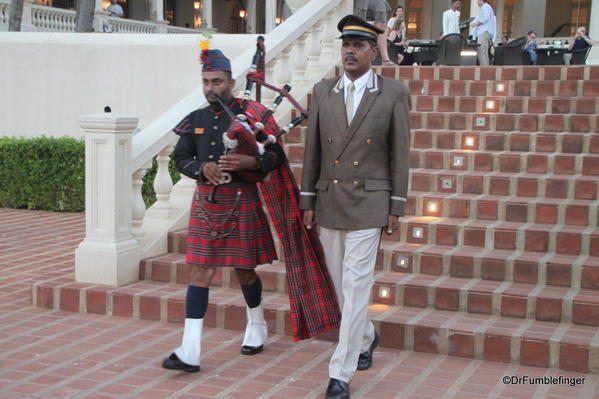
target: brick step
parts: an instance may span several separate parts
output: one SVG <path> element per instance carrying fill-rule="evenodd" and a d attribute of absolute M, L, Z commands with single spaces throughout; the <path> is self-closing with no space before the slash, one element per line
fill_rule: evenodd
<path fill-rule="evenodd" d="M 466 80 L 489 81 L 538 80 L 580 80 L 599 79 L 599 68 L 595 66 L 559 66 L 492 66 L 488 67 L 446 66 L 416 66 L 384 67 L 378 66 L 374 67 L 375 72 L 383 76 L 395 79 L 424 80 Z"/>
<path fill-rule="evenodd" d="M 377 260 L 376 269 L 382 271 L 437 276 L 449 276 L 463 278 L 474 278 L 491 281 L 542 284 L 549 286 L 580 288 L 599 291 L 599 257 L 560 255 L 553 253 L 544 253 L 509 250 L 495 250 L 478 247 L 461 247 L 442 245 L 399 243 L 387 240 L 386 238 L 382 242 Z"/>
<path fill-rule="evenodd" d="M 567 226 L 479 220 L 449 218 L 445 217 L 412 216 L 401 218 L 399 222 L 400 230 L 394 234 L 392 238 L 400 242 L 440 245 L 474 247 L 493 249 L 502 249 L 544 253 L 551 252 L 568 255 L 584 255 L 599 256 L 599 229 L 591 227 Z"/>
<path fill-rule="evenodd" d="M 516 114 L 524 113 L 539 114 L 599 114 L 599 99 L 590 97 L 583 98 L 565 97 L 484 97 L 412 95 L 412 109 L 421 112 L 448 112 L 481 113 L 486 112 Z"/>
<path fill-rule="evenodd" d="M 484 280 L 507 281 L 536 284 L 542 282 L 551 286 L 572 287 L 599 290 L 599 255 L 563 255 L 554 253 L 528 252 L 513 250 L 491 250 L 481 247 L 468 246 L 462 247 L 426 244 L 397 243 L 398 234 L 391 236 L 384 235 L 376 265 L 376 270 L 442 276 L 440 275 L 467 278 L 480 278 Z M 150 280 L 187 284 L 189 280 L 189 266 L 185 263 L 184 248 L 180 248 L 183 253 L 170 253 L 142 261 L 140 269 L 140 278 Z M 276 262 L 272 265 L 260 265 L 257 270 L 262 277 L 265 291 L 286 292 L 286 281 L 284 265 L 280 262 Z M 238 287 L 238 283 L 229 270 L 225 269 L 217 273 L 212 285 L 228 287 Z M 169 234 L 169 242 L 184 244 L 187 234 L 186 230 Z"/>
<path fill-rule="evenodd" d="M 380 346 L 504 362 L 511 362 L 544 367 L 554 367 L 581 372 L 599 372 L 599 366 L 595 360 L 599 354 L 596 327 L 510 318 L 500 316 L 419 308 L 407 306 L 371 305 L 372 317 L 381 335 Z M 40 307 L 75 312 L 99 313 L 114 316 L 181 323 L 184 318 L 184 310 L 186 286 L 181 284 L 142 281 L 116 288 L 73 283 L 65 279 L 64 281 L 39 282 L 32 285 L 34 304 Z M 210 290 L 210 301 L 204 321 L 206 326 L 223 328 L 242 331 L 245 327 L 245 304 L 240 290 L 216 287 Z M 285 294 L 266 292 L 263 297 L 265 316 L 271 334 L 291 335 L 288 300 Z"/>
<path fill-rule="evenodd" d="M 530 163 L 525 170 L 536 172 L 528 173 L 475 172 L 468 171 L 450 170 L 410 169 L 410 189 L 416 191 L 486 195 L 509 196 L 521 196 L 526 197 L 537 196 L 543 199 L 567 199 L 596 200 L 599 195 L 599 183 L 597 177 L 572 175 L 547 175 L 545 171 L 533 169 Z"/>
<path fill-rule="evenodd" d="M 426 112 L 411 111 L 410 116 L 411 129 L 444 130 L 456 130 L 489 131 L 493 132 L 497 131 L 546 132 L 599 133 L 597 122 L 599 115 L 569 115 L 531 114 L 495 114 L 483 113 L 477 114 Z"/>
<path fill-rule="evenodd" d="M 504 132 L 443 131 L 437 131 L 417 129 L 412 129 L 412 148 L 419 149 L 449 149 L 453 150 L 464 149 L 469 150 L 492 151 L 535 152 L 550 153 L 590 153 L 599 154 L 599 134 L 595 133 L 518 132 L 520 131 Z"/>
<path fill-rule="evenodd" d="M 582 325 L 599 326 L 599 296 L 595 290 L 565 287 L 547 286 L 543 284 L 534 284 L 510 282 L 488 281 L 476 278 L 470 279 L 452 277 L 382 272 L 375 277 L 372 295 L 374 303 L 409 306 L 474 313 L 489 314 L 554 322 L 569 322 Z"/>
<path fill-rule="evenodd" d="M 599 154 L 552 154 L 532 152 L 492 151 L 471 151 L 427 149 L 411 149 L 410 154 L 410 168 L 417 169 L 435 169 L 486 172 L 519 173 L 524 171 L 549 174 L 568 175 L 599 176 Z"/>
<path fill-rule="evenodd" d="M 444 131 L 420 129 L 411 129 L 412 149 L 465 149 L 469 150 L 541 152 L 572 153 L 592 153 L 599 154 L 599 133 L 542 132 L 531 132 L 511 131 L 507 132 L 485 131 L 473 131 L 469 130 L 459 131 L 452 130 Z M 293 128 L 287 135 L 283 136 L 287 144 L 286 148 L 292 159 L 296 162 L 300 162 L 303 155 L 301 148 L 304 142 L 306 127 Z"/>
<path fill-rule="evenodd" d="M 155 257 L 145 259 L 140 262 L 140 279 L 161 282 L 168 282 L 182 284 L 189 284 L 190 272 L 191 265 L 187 264 L 185 260 L 185 253 L 180 253 L 172 252 Z M 283 262 L 276 261 L 272 264 L 261 265 L 256 268 L 261 278 L 264 291 L 286 293 L 287 289 L 285 266 Z M 239 288 L 239 283 L 233 270 L 229 268 L 217 268 L 215 278 L 213 279 L 212 286 L 219 287 L 224 287 Z"/>
<path fill-rule="evenodd" d="M 521 196 L 509 197 L 499 196 L 410 191 L 408 195 L 408 202 L 406 206 L 406 215 L 412 216 L 416 215 L 499 221 L 556 225 L 599 227 L 599 215 L 597 211 L 597 202 L 589 200 L 569 200 L 536 198 L 537 192 L 527 192 L 529 199 Z"/>
<path fill-rule="evenodd" d="M 599 96 L 599 77 L 594 80 L 561 80 L 547 81 L 539 80 L 488 81 L 472 80 L 404 80 L 403 82 L 408 88 L 411 95 L 440 96 L 449 96 L 504 97 L 508 96 L 525 97 L 561 97 L 565 98 L 578 97 L 594 98 Z"/>

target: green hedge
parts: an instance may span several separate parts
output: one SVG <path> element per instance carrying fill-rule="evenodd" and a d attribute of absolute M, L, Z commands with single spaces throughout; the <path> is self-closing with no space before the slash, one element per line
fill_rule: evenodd
<path fill-rule="evenodd" d="M 0 138 L 0 207 L 54 211 L 61 211 L 80 212 L 84 210 L 85 196 L 84 192 L 85 177 L 84 142 L 73 138 L 66 137 L 54 138 L 44 136 L 30 139 L 22 138 Z M 155 159 L 152 168 L 147 171 L 142 189 L 144 200 L 147 206 L 151 205 L 155 200 L 152 184 L 158 167 Z M 171 159 L 169 170 L 175 183 L 180 177 Z"/>

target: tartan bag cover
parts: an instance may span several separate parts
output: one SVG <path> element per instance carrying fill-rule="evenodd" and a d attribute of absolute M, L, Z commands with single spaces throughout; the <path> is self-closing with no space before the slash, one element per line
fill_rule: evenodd
<path fill-rule="evenodd" d="M 293 174 L 286 159 L 279 168 L 272 171 L 264 181 L 258 184 L 263 200 L 282 245 L 285 259 L 293 339 L 297 341 L 315 336 L 326 330 L 339 327 L 341 316 L 333 284 L 328 272 L 321 243 L 315 230 L 306 230 L 299 207 L 299 190 Z M 257 102 L 249 101 L 246 105 L 245 114 L 255 121 L 262 121 L 267 109 Z M 265 132 L 274 135 L 280 131 L 274 119 L 271 115 L 263 124 Z M 278 138 L 277 143 L 283 148 L 283 142 Z"/>
<path fill-rule="evenodd" d="M 293 337 L 294 341 L 309 338 L 329 329 L 339 328 L 341 316 L 334 288 L 325 263 L 324 253 L 316 231 L 306 229 L 299 208 L 299 193 L 295 179 L 287 162 L 271 173 L 267 181 L 259 184 L 262 196 L 276 231 L 282 244 L 286 266 L 292 328 Z"/>

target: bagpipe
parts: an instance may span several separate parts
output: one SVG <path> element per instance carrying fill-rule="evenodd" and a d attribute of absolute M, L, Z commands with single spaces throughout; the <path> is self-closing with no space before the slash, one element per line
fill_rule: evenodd
<path fill-rule="evenodd" d="M 220 97 L 216 96 L 217 100 L 222 108 L 230 118 L 231 122 L 227 130 L 223 135 L 223 140 L 225 147 L 225 153 L 231 152 L 258 157 L 271 145 L 277 142 L 279 138 L 304 121 L 308 116 L 307 112 L 290 93 L 291 87 L 288 83 L 280 88 L 265 82 L 265 54 L 264 37 L 260 35 L 257 39 L 256 51 L 252 59 L 251 70 L 246 77 L 246 84 L 243 96 L 242 113 L 235 115 L 231 109 L 226 105 Z M 278 132 L 272 134 L 266 132 L 265 125 L 286 97 L 300 114 Z M 255 113 L 248 112 L 248 105 L 255 85 L 256 102 L 261 103 L 261 88 L 263 87 L 278 93 L 272 104 L 262 116 L 257 119 Z M 261 181 L 264 176 L 252 171 L 241 170 L 236 172 L 240 176 L 246 181 L 255 182 Z M 218 185 L 214 187 L 207 201 L 216 203 L 216 193 Z M 231 175 L 225 172 L 223 184 L 231 181 Z"/>

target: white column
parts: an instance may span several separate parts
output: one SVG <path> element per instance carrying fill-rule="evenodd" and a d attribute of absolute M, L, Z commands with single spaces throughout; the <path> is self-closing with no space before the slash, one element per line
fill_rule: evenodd
<path fill-rule="evenodd" d="M 480 16 L 480 8 L 478 5 L 478 1 L 476 0 L 471 0 L 470 11 L 470 17 L 472 18 L 476 18 L 479 14 Z M 475 28 L 471 27 L 469 29 L 469 35 L 474 36 L 474 34 Z"/>
<path fill-rule="evenodd" d="M 164 21 L 164 3 L 163 5 L 164 0 L 151 0 L 150 9 L 150 19 L 153 21 L 160 22 Z"/>
<path fill-rule="evenodd" d="M 591 49 L 591 51 L 587 59 L 587 65 L 599 65 L 599 0 L 593 0 L 591 6 L 590 25 L 587 30 L 587 34 L 595 43 Z"/>
<path fill-rule="evenodd" d="M 503 0 L 496 0 L 496 5 L 495 9 L 496 17 L 496 42 L 500 41 L 502 36 L 504 32 L 503 22 L 504 16 L 505 1 Z"/>
<path fill-rule="evenodd" d="M 275 22 L 277 6 L 277 0 L 265 0 L 265 33 L 271 32 L 276 26 Z"/>
<path fill-rule="evenodd" d="M 257 31 L 256 27 L 257 19 L 257 15 L 256 0 L 248 0 L 247 3 L 247 14 L 246 18 L 247 28 L 247 33 L 256 33 Z"/>
<path fill-rule="evenodd" d="M 208 29 L 212 29 L 213 27 L 213 20 L 212 15 L 213 17 L 212 11 L 213 1 L 211 0 L 204 0 L 203 2 L 202 17 L 203 22 L 202 23 L 202 28 Z"/>
<path fill-rule="evenodd" d="M 131 233 L 132 211 L 132 174 L 131 170 L 132 132 L 137 126 L 138 118 L 114 114 L 87 115 L 81 118 L 80 124 L 85 133 L 85 208 L 86 230 L 85 237 L 75 252 L 75 269 L 77 282 L 112 285 L 122 285 L 137 280 L 141 249 Z"/>

